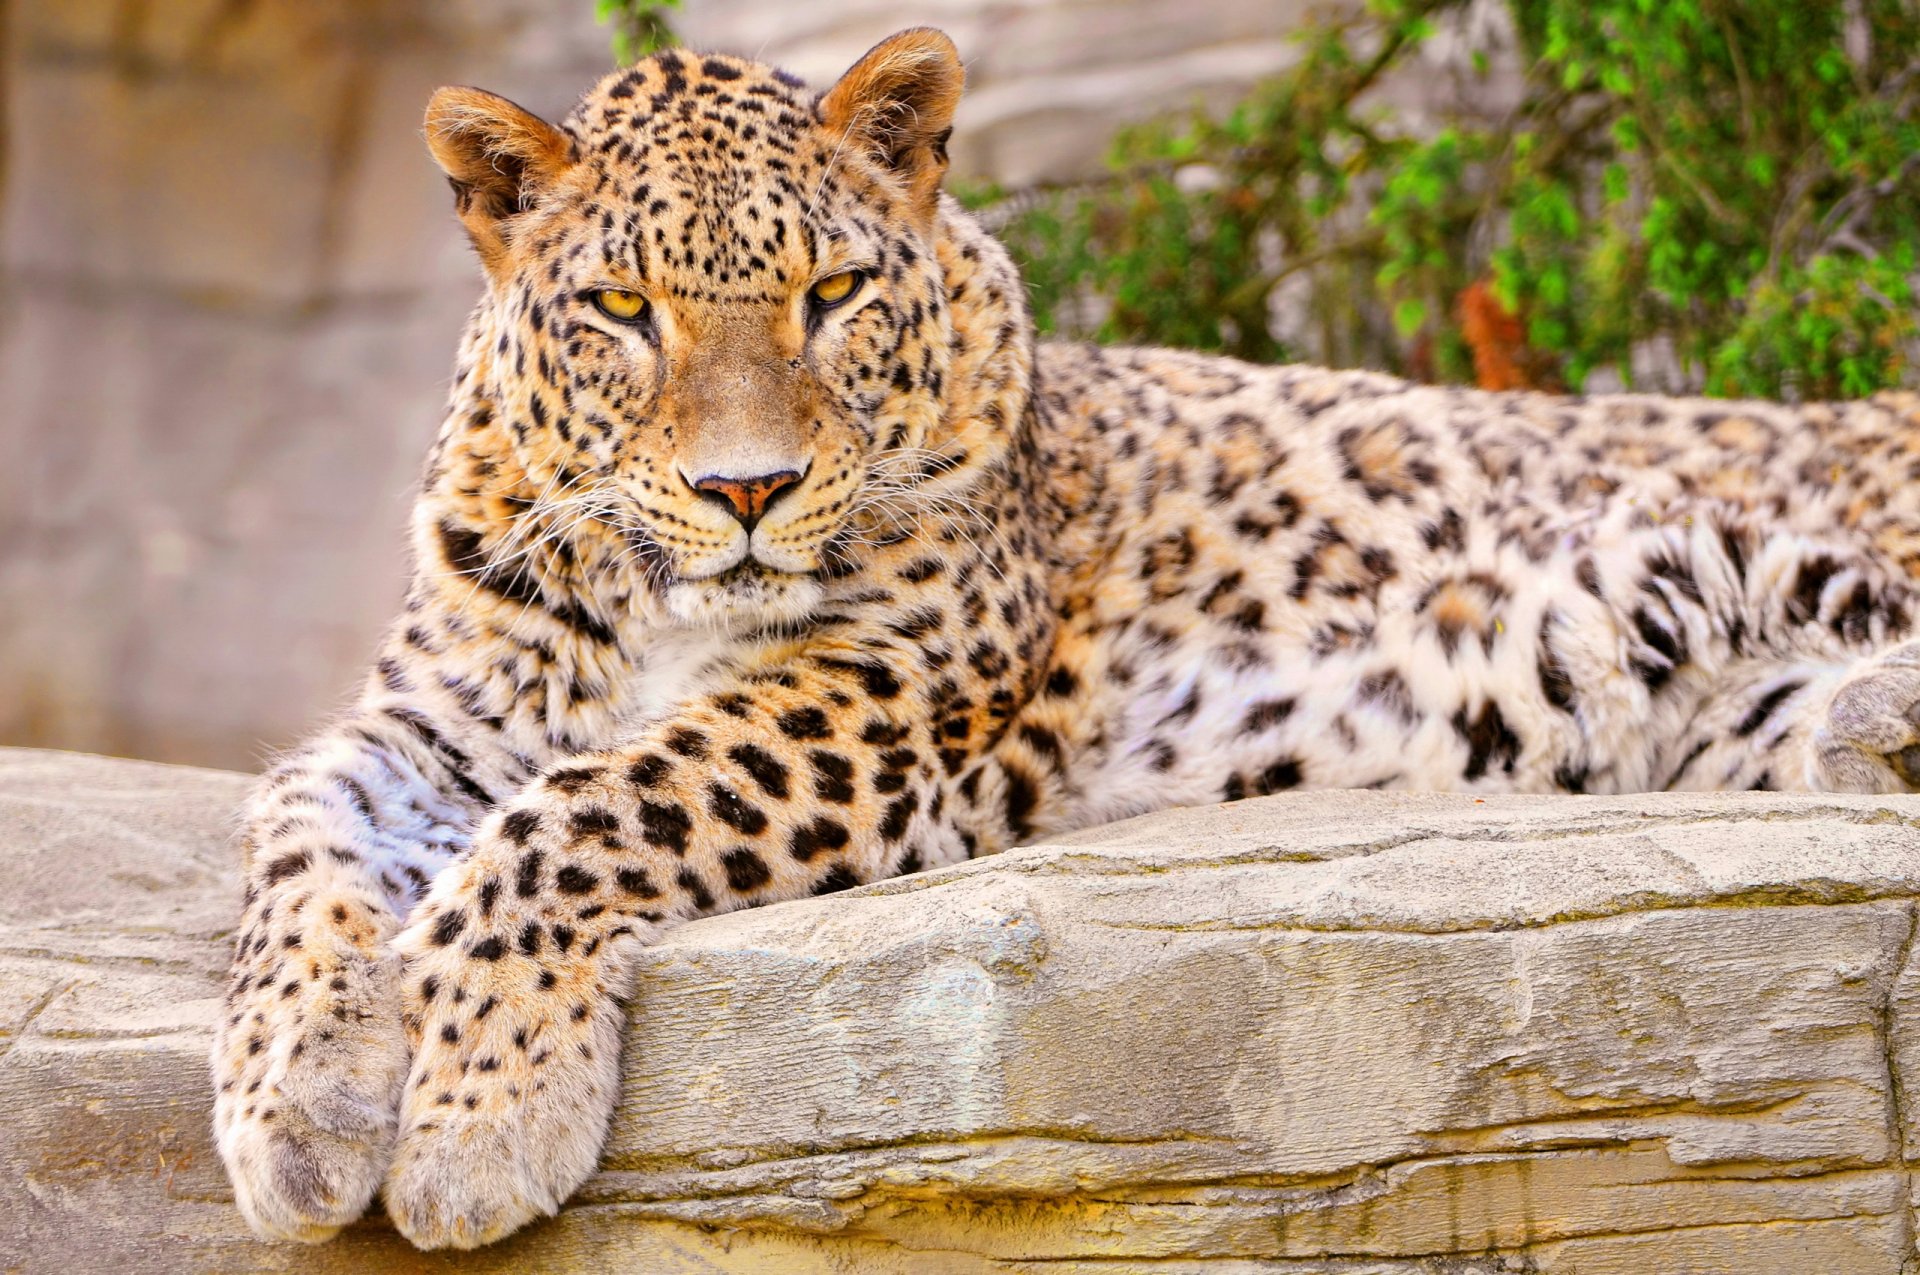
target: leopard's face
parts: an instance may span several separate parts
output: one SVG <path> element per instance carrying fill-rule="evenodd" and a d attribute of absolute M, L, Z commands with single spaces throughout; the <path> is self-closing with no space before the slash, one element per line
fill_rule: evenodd
<path fill-rule="evenodd" d="M 920 191 L 856 138 L 831 97 L 816 105 L 788 75 L 734 59 L 666 53 L 603 81 L 562 125 L 565 159 L 524 205 L 495 220 L 500 249 L 490 264 L 499 337 L 491 355 L 514 451 L 546 504 L 599 522 L 624 542 L 670 614 L 683 622 L 725 625 L 802 619 L 824 598 L 825 581 L 857 565 L 876 528 L 900 511 L 903 492 L 926 466 L 925 441 L 940 415 L 952 324 Z"/>

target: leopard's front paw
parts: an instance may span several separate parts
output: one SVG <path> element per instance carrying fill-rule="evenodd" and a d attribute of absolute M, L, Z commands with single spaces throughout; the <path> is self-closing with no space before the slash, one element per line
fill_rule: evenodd
<path fill-rule="evenodd" d="M 308 944 L 257 973 L 242 969 L 246 989 L 233 997 L 214 1045 L 216 1141 L 243 1214 L 259 1235 L 275 1240 L 324 1241 L 364 1213 L 380 1183 L 393 1146 L 410 1049 L 399 1016 L 398 957 L 326 945 L 310 935 Z"/>
<path fill-rule="evenodd" d="M 240 1120 L 220 1136 L 220 1150 L 234 1187 L 236 1202 L 254 1231 L 265 1239 L 318 1243 L 329 1239 L 364 1213 L 381 1181 L 391 1136 L 334 1133 L 316 1126 L 300 1108 L 289 1105 L 259 1119 Z"/>
<path fill-rule="evenodd" d="M 401 1136 L 384 1189 L 386 1207 L 397 1228 L 419 1248 L 472 1248 L 498 1240 L 537 1218 L 551 1215 L 594 1170 L 619 1089 L 619 1048 L 623 1011 L 590 962 L 556 948 L 551 932 L 569 933 L 568 926 L 526 919 L 498 934 L 467 925 L 452 943 L 436 945 L 431 918 L 400 939 L 410 961 L 407 983 L 409 1022 L 419 1024 L 420 1036 L 403 1104 Z"/>
<path fill-rule="evenodd" d="M 559 1103 L 539 1103 L 537 1112 L 531 1107 L 482 1115 L 463 1110 L 442 1112 L 409 1129 L 401 1141 L 384 1188 L 387 1210 L 397 1228 L 417 1247 L 470 1249 L 497 1241 L 537 1218 L 551 1216 L 595 1169 L 609 1111 L 565 1111 Z"/>
<path fill-rule="evenodd" d="M 1920 790 L 1920 642 L 1907 642 L 1866 659 L 1839 685 L 1812 737 L 1812 787 L 1830 791 L 1893 793 Z"/>

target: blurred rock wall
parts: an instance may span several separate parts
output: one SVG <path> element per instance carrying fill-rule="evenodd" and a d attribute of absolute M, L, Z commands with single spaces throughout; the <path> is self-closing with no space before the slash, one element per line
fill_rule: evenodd
<path fill-rule="evenodd" d="M 405 514 L 419 457 L 437 424 L 456 333 L 479 284 L 418 131 L 426 95 L 441 82 L 478 83 L 553 117 L 612 63 L 586 0 L 1 0 L 5 140 L 0 250 L 0 741 L 246 768 L 302 733 L 350 691 L 401 591 Z M 690 0 L 679 26 L 690 43 L 766 57 L 825 84 L 877 38 L 914 22 L 944 26 L 966 53 L 973 87 L 955 135 L 958 170 L 1016 183 L 1091 171 L 1119 122 L 1204 97 L 1217 101 L 1292 59 L 1288 35 L 1314 6 L 1307 0 L 814 0 Z"/>

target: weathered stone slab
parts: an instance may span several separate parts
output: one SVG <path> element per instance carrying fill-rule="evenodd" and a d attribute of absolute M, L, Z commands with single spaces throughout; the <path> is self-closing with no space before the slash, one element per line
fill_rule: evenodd
<path fill-rule="evenodd" d="M 711 919 L 684 928 L 645 954 L 627 1055 L 629 1081 L 603 1170 L 560 1217 L 486 1251 L 446 1259 L 415 1254 L 377 1217 L 319 1249 L 259 1244 L 240 1221 L 207 1136 L 205 1055 L 237 887 L 224 832 L 243 777 L 72 755 L 0 751 L 0 1270 L 1122 1271 L 1435 1272 L 1900 1271 L 1914 1260 L 1915 1064 L 1920 1061 L 1920 981 L 1912 953 L 1920 873 L 1920 800 L 1747 795 L 1545 799 L 1322 793 L 1166 813 L 849 894 Z"/>

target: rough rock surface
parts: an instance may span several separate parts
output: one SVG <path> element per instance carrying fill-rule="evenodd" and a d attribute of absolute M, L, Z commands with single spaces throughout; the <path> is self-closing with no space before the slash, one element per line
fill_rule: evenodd
<path fill-rule="evenodd" d="M 1525 799 L 1325 793 L 1166 813 L 836 897 L 700 921 L 648 952 L 633 1006 L 627 1092 L 603 1170 L 560 1217 L 479 1254 L 423 1258 L 374 1217 L 320 1249 L 259 1244 L 243 1228 L 208 1140 L 205 1056 L 237 888 L 224 832 L 243 777 L 69 755 L 0 751 L 0 1270 L 1040 1272 L 1898 1272 L 1913 1268 L 1920 994 L 1912 953 L 1920 875 L 1920 799 L 1727 796 Z"/>

